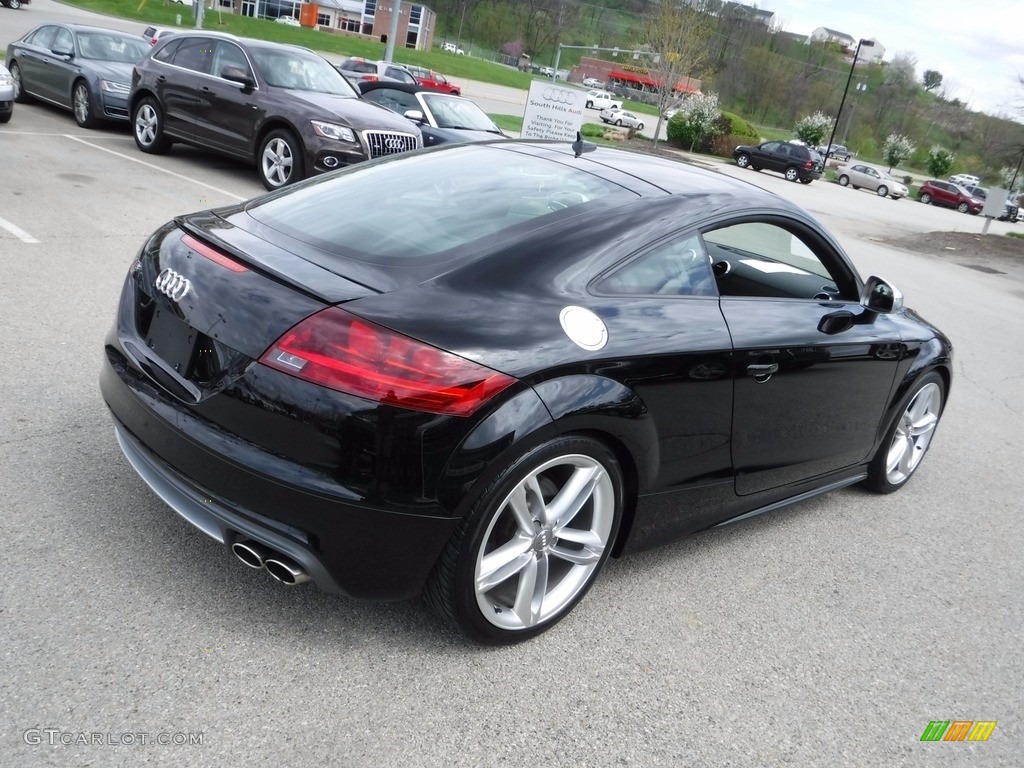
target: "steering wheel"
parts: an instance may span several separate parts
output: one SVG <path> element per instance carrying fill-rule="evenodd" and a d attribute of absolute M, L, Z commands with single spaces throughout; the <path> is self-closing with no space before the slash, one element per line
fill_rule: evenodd
<path fill-rule="evenodd" d="M 563 210 L 567 208 L 587 202 L 587 198 L 579 192 L 563 191 L 551 193 L 547 198 L 547 204 L 550 210 L 555 211 Z"/>

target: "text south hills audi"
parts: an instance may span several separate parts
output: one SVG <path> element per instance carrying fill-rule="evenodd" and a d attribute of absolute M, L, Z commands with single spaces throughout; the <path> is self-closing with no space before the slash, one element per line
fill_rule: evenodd
<path fill-rule="evenodd" d="M 379 600 L 425 596 L 441 616 L 480 642 L 510 643 L 538 635 L 567 615 L 588 592 L 608 557 L 728 523 L 858 482 L 882 494 L 900 490 L 918 470 L 934 436 L 951 387 L 952 350 L 944 335 L 908 308 L 896 288 L 881 277 L 862 278 L 835 239 L 807 213 L 784 199 L 738 180 L 661 158 L 577 143 L 498 141 L 455 144 L 362 163 L 240 204 L 179 217 L 157 229 L 131 263 L 105 347 L 100 385 L 125 457 L 158 496 L 186 520 L 223 544 L 245 565 L 293 586 L 310 580 L 326 591 Z"/>

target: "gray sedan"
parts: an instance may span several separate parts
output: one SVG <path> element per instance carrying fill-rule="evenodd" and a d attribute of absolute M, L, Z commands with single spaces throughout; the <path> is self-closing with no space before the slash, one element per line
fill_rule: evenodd
<path fill-rule="evenodd" d="M 33 30 L 7 47 L 7 64 L 14 82 L 14 101 L 23 102 L 35 98 L 72 111 L 79 126 L 87 128 L 95 127 L 102 120 L 126 121 L 128 117 L 127 99 L 129 94 L 133 65 L 148 53 L 149 45 L 141 38 L 114 30 L 74 24 L 45 24 Z"/>
<path fill-rule="evenodd" d="M 843 186 L 849 186 L 855 189 L 864 188 L 874 192 L 880 197 L 888 196 L 897 199 L 908 196 L 908 187 L 897 180 L 886 171 L 880 168 L 864 164 L 851 164 L 853 165 L 840 166 L 836 171 L 838 183 Z"/>
<path fill-rule="evenodd" d="M 13 79 L 8 70 L 1 61 L 0 63 L 0 123 L 4 123 L 9 122 L 13 114 L 14 96 L 14 88 Z"/>

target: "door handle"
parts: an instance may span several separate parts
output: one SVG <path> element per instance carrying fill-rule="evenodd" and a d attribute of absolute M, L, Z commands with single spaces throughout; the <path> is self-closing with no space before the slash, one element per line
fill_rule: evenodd
<path fill-rule="evenodd" d="M 779 368 L 778 363 L 771 363 L 769 364 L 759 364 L 749 365 L 747 368 L 748 375 L 752 376 L 756 382 L 761 383 L 767 382 L 773 374 L 777 372 Z"/>

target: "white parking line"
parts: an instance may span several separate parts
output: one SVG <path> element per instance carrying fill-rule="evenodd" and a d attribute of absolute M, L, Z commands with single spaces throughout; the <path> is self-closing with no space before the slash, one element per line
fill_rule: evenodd
<path fill-rule="evenodd" d="M 1 217 L 0 218 L 0 227 L 6 230 L 26 243 L 33 244 L 39 243 L 39 241 L 24 230 L 12 223 Z"/>
<path fill-rule="evenodd" d="M 126 160 L 142 165 L 146 167 L 172 176 L 185 181 L 204 187 L 231 198 L 241 201 L 248 199 L 248 197 L 240 196 L 194 178 L 165 169 L 132 156 L 104 147 L 70 134 L 63 134 L 65 138 L 81 143 L 93 148 L 109 153 Z"/>

